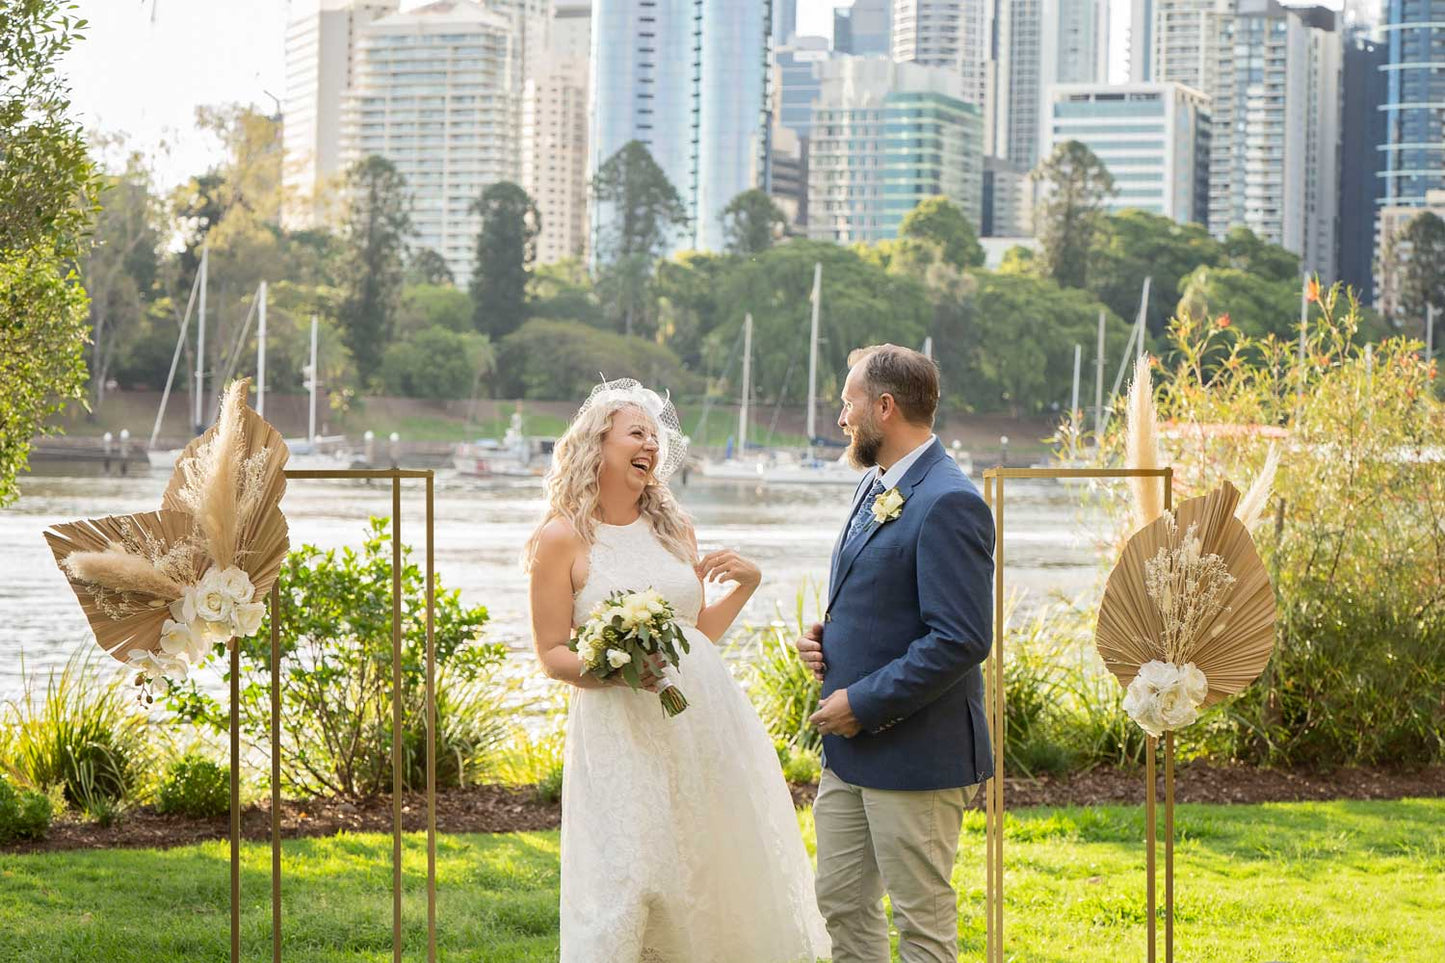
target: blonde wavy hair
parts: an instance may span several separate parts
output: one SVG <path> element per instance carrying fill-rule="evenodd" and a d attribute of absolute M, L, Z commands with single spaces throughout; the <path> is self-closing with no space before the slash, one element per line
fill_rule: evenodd
<path fill-rule="evenodd" d="M 522 560 L 524 571 L 531 571 L 543 528 L 554 519 L 562 518 L 569 523 L 589 550 L 595 541 L 599 517 L 600 472 L 603 440 L 612 428 L 614 414 L 628 408 L 641 412 L 651 421 L 653 417 L 636 404 L 623 400 L 592 406 L 577 416 L 554 447 L 553 458 L 544 480 L 547 507 L 542 518 L 526 544 Z M 639 499 L 641 513 L 658 539 L 669 552 L 690 565 L 698 561 L 689 534 L 690 521 L 665 483 L 650 478 Z"/>

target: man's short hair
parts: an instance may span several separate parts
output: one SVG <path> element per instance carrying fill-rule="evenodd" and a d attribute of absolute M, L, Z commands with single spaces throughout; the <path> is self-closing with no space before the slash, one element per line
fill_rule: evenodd
<path fill-rule="evenodd" d="M 917 351 L 891 344 L 883 344 L 856 349 L 847 358 L 849 368 L 863 364 L 864 386 L 872 399 L 886 393 L 891 395 L 906 421 L 916 425 L 932 427 L 940 396 L 939 366 L 933 359 Z"/>

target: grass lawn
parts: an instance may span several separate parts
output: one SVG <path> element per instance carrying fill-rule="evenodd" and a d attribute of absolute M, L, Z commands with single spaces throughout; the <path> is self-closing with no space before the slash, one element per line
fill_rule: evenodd
<path fill-rule="evenodd" d="M 1378 963 L 1445 960 L 1445 799 L 1424 800 L 1178 807 L 1179 843 L 1176 850 L 1178 959 L 1192 963 L 1368 961 Z M 229 942 L 226 842 L 174 849 L 0 855 L 0 961 L 189 963 L 226 960 Z M 1093 963 L 1144 959 L 1142 811 L 1124 808 L 1024 810 L 1008 819 L 1006 943 L 1012 960 Z M 449 961 L 544 961 L 556 957 L 558 834 L 444 836 L 439 839 L 440 958 Z M 286 961 L 332 963 L 390 960 L 389 836 L 344 836 L 287 842 L 284 849 Z M 956 873 L 961 895 L 961 959 L 983 959 L 983 876 L 982 814 L 970 813 Z M 243 851 L 243 958 L 269 959 L 269 847 L 250 843 Z M 425 838 L 407 838 L 406 958 L 425 959 Z M 799 813 L 802 830 L 812 845 L 811 814 Z"/>

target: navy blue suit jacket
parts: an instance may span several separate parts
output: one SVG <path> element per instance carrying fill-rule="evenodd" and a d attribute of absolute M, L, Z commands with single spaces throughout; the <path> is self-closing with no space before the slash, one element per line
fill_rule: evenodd
<path fill-rule="evenodd" d="M 905 474 L 897 488 L 905 500 L 899 517 L 881 524 L 870 518 L 867 528 L 845 546 L 846 524 L 834 551 L 822 646 L 826 668 L 822 688 L 823 696 L 846 687 L 851 709 L 863 730 L 852 738 L 824 735 L 824 764 L 847 783 L 886 790 L 929 790 L 973 785 L 992 775 L 992 756 L 984 706 L 982 666 L 992 644 L 993 517 L 976 489 L 936 438 Z M 876 472 L 869 472 L 854 493 L 853 511 L 872 485 Z"/>

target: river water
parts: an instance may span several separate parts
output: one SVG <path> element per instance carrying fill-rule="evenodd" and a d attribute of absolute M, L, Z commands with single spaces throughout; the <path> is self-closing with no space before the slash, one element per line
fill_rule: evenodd
<path fill-rule="evenodd" d="M 0 701 L 21 694 L 25 675 L 41 675 L 63 664 L 76 650 L 95 646 L 87 624 L 41 533 L 54 522 L 157 509 L 168 475 L 155 472 L 126 478 L 84 477 L 24 477 L 19 502 L 0 512 L 0 692 Z M 733 547 L 761 564 L 765 580 L 739 621 L 757 623 L 775 619 L 778 605 L 789 619 L 799 586 L 826 587 L 829 552 L 847 513 L 850 488 L 833 486 L 782 486 L 761 490 L 747 484 L 710 482 L 694 474 L 689 485 L 674 488 L 696 523 L 701 551 Z M 456 475 L 448 469 L 437 473 L 435 502 L 436 568 L 444 586 L 459 588 L 464 602 L 489 607 L 488 637 L 506 644 L 514 654 L 514 672 L 531 673 L 525 578 L 518 563 L 519 553 L 542 509 L 542 490 L 538 480 L 484 481 Z M 1099 573 L 1094 539 L 1102 519 L 1078 507 L 1075 492 L 1053 481 L 1009 481 L 1005 544 L 1009 593 L 1018 592 L 1022 611 L 1057 591 L 1072 596 L 1096 586 Z M 326 548 L 360 544 L 367 515 L 388 515 L 391 505 L 389 482 L 292 480 L 284 500 L 293 549 L 304 543 Z M 401 535 L 424 561 L 424 482 L 403 481 Z"/>

